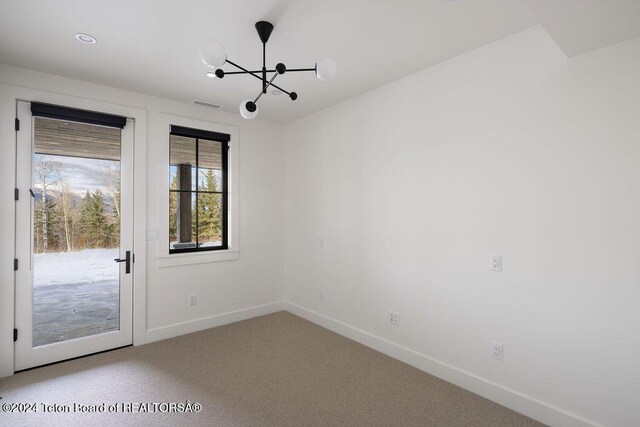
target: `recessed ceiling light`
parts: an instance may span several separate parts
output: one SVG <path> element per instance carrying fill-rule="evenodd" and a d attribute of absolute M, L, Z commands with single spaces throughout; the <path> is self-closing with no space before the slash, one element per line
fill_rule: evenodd
<path fill-rule="evenodd" d="M 211 78 L 216 77 L 215 73 L 213 72 L 208 72 L 207 71 L 206 76 Z"/>
<path fill-rule="evenodd" d="M 92 36 L 87 34 L 82 33 L 78 33 L 74 35 L 76 39 L 84 43 L 90 44 L 94 44 L 98 41 Z"/>

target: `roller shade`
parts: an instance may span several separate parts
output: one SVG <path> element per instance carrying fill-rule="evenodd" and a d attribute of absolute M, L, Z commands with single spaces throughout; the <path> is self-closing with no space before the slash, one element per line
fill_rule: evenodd
<path fill-rule="evenodd" d="M 194 138 L 211 140 L 216 141 L 226 142 L 230 141 L 230 135 L 225 133 L 195 129 L 179 126 L 171 125 L 171 134 L 181 136 Z"/>
<path fill-rule="evenodd" d="M 31 102 L 31 111 L 33 116 L 49 118 L 61 120 L 92 124 L 96 125 L 123 129 L 126 124 L 126 117 L 78 109 L 42 103 Z"/>

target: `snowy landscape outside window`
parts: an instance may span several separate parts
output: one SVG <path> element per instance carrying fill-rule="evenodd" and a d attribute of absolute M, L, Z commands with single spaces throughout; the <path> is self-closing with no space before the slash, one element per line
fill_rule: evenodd
<path fill-rule="evenodd" d="M 228 249 L 228 236 L 227 191 L 228 183 L 227 158 L 229 135 L 213 132 L 181 127 L 172 125 L 169 142 L 169 253 L 176 253 L 224 249 Z"/>

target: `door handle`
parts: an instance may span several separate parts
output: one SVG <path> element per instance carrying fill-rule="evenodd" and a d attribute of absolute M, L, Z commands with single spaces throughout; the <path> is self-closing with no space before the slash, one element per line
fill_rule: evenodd
<path fill-rule="evenodd" d="M 119 263 L 123 262 L 127 263 L 125 265 L 125 272 L 126 274 L 130 274 L 131 255 L 131 251 L 126 251 L 124 259 L 117 258 L 113 260 Z"/>

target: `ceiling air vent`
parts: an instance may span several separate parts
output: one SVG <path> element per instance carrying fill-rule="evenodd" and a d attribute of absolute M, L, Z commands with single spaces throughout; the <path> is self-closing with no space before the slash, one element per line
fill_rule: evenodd
<path fill-rule="evenodd" d="M 194 99 L 192 101 L 194 104 L 210 108 L 212 108 L 216 110 L 222 109 L 222 107 L 221 105 L 208 102 L 202 100 Z"/>

